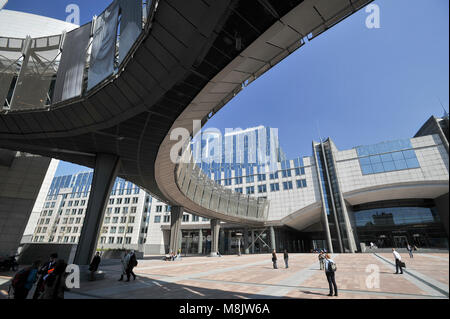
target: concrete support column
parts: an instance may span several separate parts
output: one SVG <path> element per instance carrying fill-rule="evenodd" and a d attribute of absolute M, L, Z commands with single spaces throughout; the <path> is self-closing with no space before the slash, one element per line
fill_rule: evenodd
<path fill-rule="evenodd" d="M 248 249 L 249 243 L 248 228 L 245 228 L 244 231 L 244 254 L 249 254 L 249 247 Z"/>
<path fill-rule="evenodd" d="M 255 242 L 254 231 L 253 229 L 251 232 L 251 242 L 252 244 L 251 249 L 251 253 L 253 254 L 255 253 L 254 246 L 255 248 L 254 240 Z"/>
<path fill-rule="evenodd" d="M 210 256 L 217 256 L 218 247 L 219 241 L 220 221 L 221 220 L 215 219 L 211 219 L 211 244 L 211 252 Z"/>
<path fill-rule="evenodd" d="M 117 173 L 119 166 L 119 157 L 108 154 L 97 154 L 89 198 L 84 221 L 79 240 L 74 260 L 74 263 L 80 265 L 89 265 L 96 249 L 98 238 L 103 220 L 105 210 Z"/>
<path fill-rule="evenodd" d="M 183 215 L 183 207 L 179 206 L 172 206 L 171 209 L 171 219 L 170 242 L 170 251 L 176 254 L 181 247 L 182 234 L 181 230 L 181 226 Z"/>
<path fill-rule="evenodd" d="M 219 234 L 219 252 L 224 253 L 225 251 L 225 233 L 224 229 L 221 228 Z"/>
<path fill-rule="evenodd" d="M 203 233 L 202 229 L 199 230 L 198 239 L 198 254 L 202 254 L 203 250 Z"/>
<path fill-rule="evenodd" d="M 272 250 L 276 250 L 275 234 L 273 226 L 270 226 L 270 240 L 271 248 Z"/>

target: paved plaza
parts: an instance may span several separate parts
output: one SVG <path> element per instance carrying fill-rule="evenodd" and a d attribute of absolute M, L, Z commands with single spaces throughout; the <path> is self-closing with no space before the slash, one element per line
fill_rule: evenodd
<path fill-rule="evenodd" d="M 374 254 L 336 254 L 332 256 L 339 267 L 335 277 L 339 291 L 339 297 L 328 297 L 328 284 L 323 270 L 320 270 L 316 254 L 290 254 L 288 270 L 283 266 L 282 253 L 278 255 L 278 269 L 273 269 L 270 254 L 258 255 L 224 256 L 219 258 L 199 257 L 185 257 L 180 261 L 164 262 L 161 256 L 149 256 L 140 261 L 135 270 L 137 277 L 136 281 L 118 282 L 121 270 L 118 262 L 108 260 L 100 267 L 106 274 L 105 279 L 93 282 L 81 282 L 81 289 L 73 289 L 65 294 L 67 299 L 94 298 L 132 299 L 151 298 L 178 299 L 206 299 L 210 298 L 225 299 L 297 298 L 352 299 L 421 299 L 425 298 L 448 299 L 449 283 L 449 254 L 415 254 L 413 260 L 406 254 L 401 255 L 407 266 L 404 275 L 396 275 L 392 254 L 386 253 Z M 0 276 L 0 297 L 6 298 L 9 276 Z"/>

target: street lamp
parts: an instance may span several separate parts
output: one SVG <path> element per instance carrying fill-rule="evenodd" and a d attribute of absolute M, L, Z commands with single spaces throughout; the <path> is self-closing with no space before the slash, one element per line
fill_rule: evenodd
<path fill-rule="evenodd" d="M 235 234 L 238 240 L 238 256 L 241 256 L 240 243 L 241 245 L 241 239 L 243 235 L 242 233 L 237 233 Z"/>

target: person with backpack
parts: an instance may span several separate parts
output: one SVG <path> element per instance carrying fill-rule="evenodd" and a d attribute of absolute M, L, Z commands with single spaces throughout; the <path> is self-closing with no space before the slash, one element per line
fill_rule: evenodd
<path fill-rule="evenodd" d="M 40 263 L 40 261 L 35 261 L 31 266 L 23 269 L 16 273 L 12 281 L 11 286 L 14 292 L 14 299 L 26 299 L 30 290 L 37 279 L 37 275 Z"/>
<path fill-rule="evenodd" d="M 51 269 L 57 261 L 58 255 L 57 253 L 54 253 L 50 255 L 50 260 L 43 265 L 38 271 L 38 278 L 35 291 L 33 297 L 33 299 L 38 299 L 40 295 L 43 292 L 44 288 L 44 276 L 46 276 L 49 269 Z"/>
<path fill-rule="evenodd" d="M 64 260 L 60 259 L 53 266 L 53 268 L 49 269 L 47 273 L 44 277 L 44 292 L 40 295 L 39 299 L 64 299 L 64 292 L 66 289 L 65 281 L 66 279 L 66 269 L 67 265 Z"/>
<path fill-rule="evenodd" d="M 337 269 L 335 263 L 331 258 L 329 254 L 326 254 L 324 260 L 324 264 L 325 272 L 329 286 L 329 292 L 328 296 L 333 296 L 333 287 L 334 289 L 334 296 L 338 296 L 338 291 L 335 279 L 335 273 Z"/>
<path fill-rule="evenodd" d="M 273 269 L 278 269 L 277 266 L 277 258 L 275 248 L 272 253 L 272 259 L 273 265 Z"/>
<path fill-rule="evenodd" d="M 136 256 L 133 250 L 129 253 L 128 263 L 126 272 L 127 278 L 127 282 L 130 281 L 130 276 L 132 275 L 134 281 L 136 278 L 136 276 L 133 271 L 134 267 L 136 267 L 138 263 L 137 260 Z"/>

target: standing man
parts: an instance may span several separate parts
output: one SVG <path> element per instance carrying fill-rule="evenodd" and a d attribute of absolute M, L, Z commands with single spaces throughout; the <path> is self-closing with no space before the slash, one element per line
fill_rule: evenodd
<path fill-rule="evenodd" d="M 333 296 L 333 287 L 334 289 L 334 296 L 338 296 L 338 292 L 336 283 L 335 279 L 335 275 L 336 267 L 334 262 L 331 258 L 329 254 L 326 254 L 324 257 L 325 275 L 326 273 L 327 280 L 329 284 L 329 292 L 328 296 Z"/>
<path fill-rule="evenodd" d="M 134 267 L 136 267 L 138 263 L 137 260 L 136 256 L 133 250 L 132 249 L 129 254 L 127 270 L 126 271 L 127 278 L 127 282 L 130 281 L 130 275 L 132 275 L 134 281 L 136 278 L 136 276 L 133 271 Z"/>
<path fill-rule="evenodd" d="M 96 252 L 96 254 L 92 260 L 90 266 L 89 265 L 90 277 L 90 281 L 94 281 L 95 279 L 95 273 L 98 269 L 98 267 L 101 261 L 100 253 L 98 252 Z"/>
<path fill-rule="evenodd" d="M 288 260 L 289 258 L 288 253 L 286 248 L 284 251 L 284 256 L 285 268 L 288 268 Z"/>
<path fill-rule="evenodd" d="M 273 267 L 274 269 L 278 269 L 277 266 L 277 258 L 275 248 L 272 253 L 272 257 Z"/>
<path fill-rule="evenodd" d="M 58 253 L 54 253 L 50 255 L 50 260 L 43 265 L 38 271 L 39 278 L 37 282 L 35 291 L 33 295 L 33 299 L 38 299 L 43 292 L 45 287 L 44 286 L 44 277 L 48 274 L 48 270 L 52 269 L 56 262 L 58 257 Z"/>
<path fill-rule="evenodd" d="M 392 249 L 395 260 L 396 268 L 396 273 L 394 274 L 398 274 L 400 268 L 400 274 L 403 274 L 402 266 L 403 264 L 401 260 L 401 257 L 399 253 L 393 248 Z"/>

